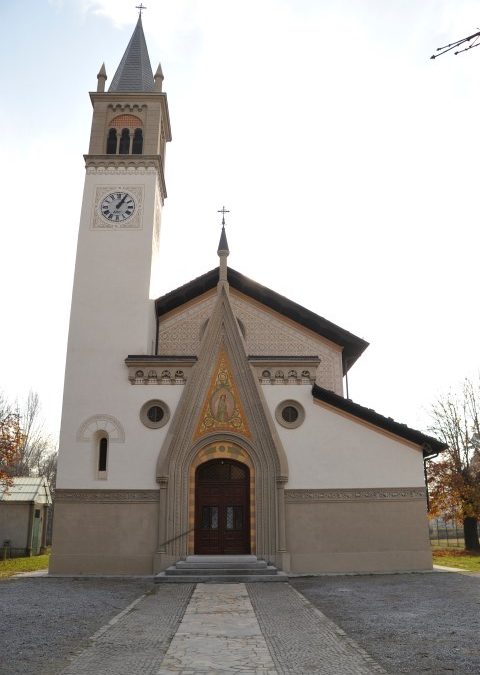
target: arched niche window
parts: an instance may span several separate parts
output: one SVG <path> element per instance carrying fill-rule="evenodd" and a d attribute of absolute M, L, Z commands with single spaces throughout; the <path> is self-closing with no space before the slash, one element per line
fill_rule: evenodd
<path fill-rule="evenodd" d="M 107 468 L 108 443 L 108 439 L 105 437 L 100 437 L 98 444 L 98 472 L 106 472 Z"/>
<path fill-rule="evenodd" d="M 135 128 L 134 135 L 132 145 L 132 154 L 141 154 L 143 150 L 143 133 L 141 128 Z"/>
<path fill-rule="evenodd" d="M 117 150 L 117 131 L 114 127 L 109 130 L 107 141 L 107 151 L 106 149 L 107 154 L 116 154 Z"/>
<path fill-rule="evenodd" d="M 119 154 L 129 154 L 130 150 L 130 132 L 128 128 L 123 128 L 121 134 L 119 148 Z"/>

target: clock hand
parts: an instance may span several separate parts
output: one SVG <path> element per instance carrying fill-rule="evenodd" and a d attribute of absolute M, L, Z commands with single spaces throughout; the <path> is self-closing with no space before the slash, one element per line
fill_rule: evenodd
<path fill-rule="evenodd" d="M 118 209 L 122 206 L 126 199 L 128 195 L 126 194 L 125 194 L 121 201 L 116 204 L 116 209 Z"/>

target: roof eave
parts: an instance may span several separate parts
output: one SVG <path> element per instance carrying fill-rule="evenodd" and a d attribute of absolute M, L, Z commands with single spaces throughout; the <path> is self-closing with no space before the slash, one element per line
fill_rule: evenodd
<path fill-rule="evenodd" d="M 323 402 L 381 429 L 417 445 L 421 447 L 424 459 L 426 459 L 442 452 L 447 448 L 446 444 L 417 430 L 411 428 L 404 424 L 397 422 L 388 416 L 388 418 L 373 410 L 356 403 L 320 386 L 315 384 L 312 389 L 313 397 L 317 400 Z"/>
<path fill-rule="evenodd" d="M 227 273 L 230 287 L 266 305 L 280 314 L 309 329 L 343 348 L 342 353 L 343 369 L 344 375 L 365 350 L 369 343 L 318 315 L 272 290 L 252 280 L 233 269 L 229 267 Z M 176 308 L 216 287 L 219 275 L 219 267 L 214 269 L 161 297 L 155 301 L 156 312 L 158 317 Z"/>

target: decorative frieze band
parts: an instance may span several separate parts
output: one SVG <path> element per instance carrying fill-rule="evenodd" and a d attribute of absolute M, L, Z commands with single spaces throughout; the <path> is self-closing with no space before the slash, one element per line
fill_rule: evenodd
<path fill-rule="evenodd" d="M 425 500 L 426 496 L 425 488 L 420 487 L 412 488 L 370 488 L 348 489 L 297 489 L 285 490 L 285 501 L 288 503 L 307 503 L 330 502 L 373 501 Z"/>
<path fill-rule="evenodd" d="M 135 503 L 158 502 L 159 498 L 159 490 L 86 490 L 64 489 L 56 489 L 55 498 L 57 502 L 72 502 L 112 503 Z"/>
<path fill-rule="evenodd" d="M 146 166 L 143 165 L 139 166 L 131 165 L 126 163 L 122 165 L 107 165 L 105 162 L 99 166 L 92 164 L 88 164 L 86 171 L 88 174 L 109 175 L 134 175 L 157 174 L 157 167 L 153 164 Z"/>
<path fill-rule="evenodd" d="M 128 367 L 128 378 L 131 384 L 166 385 L 185 385 L 189 372 L 196 361 L 196 357 L 170 358 L 160 357 L 155 358 L 151 357 L 129 357 L 124 361 Z"/>

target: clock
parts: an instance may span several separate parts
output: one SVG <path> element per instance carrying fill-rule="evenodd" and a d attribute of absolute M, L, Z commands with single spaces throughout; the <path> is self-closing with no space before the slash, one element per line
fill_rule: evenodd
<path fill-rule="evenodd" d="M 100 203 L 100 212 L 105 219 L 110 222 L 115 223 L 123 222 L 129 219 L 134 214 L 136 207 L 135 199 L 129 193 L 121 191 L 113 192 L 105 196 Z"/>

